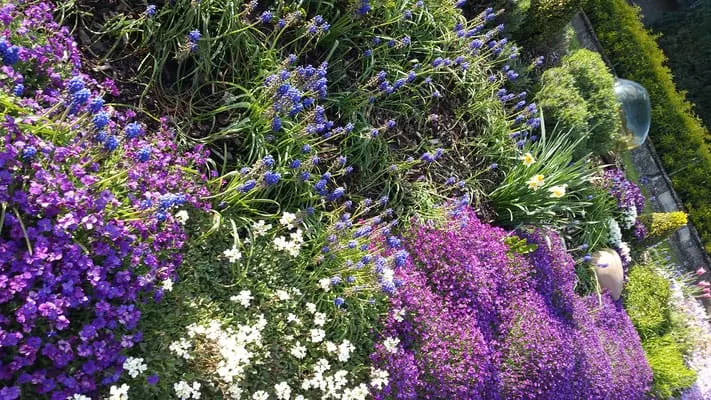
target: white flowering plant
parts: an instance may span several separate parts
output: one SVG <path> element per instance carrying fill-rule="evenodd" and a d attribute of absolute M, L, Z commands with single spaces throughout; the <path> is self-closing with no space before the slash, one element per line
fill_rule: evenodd
<path fill-rule="evenodd" d="M 168 393 L 179 399 L 306 398 L 365 399 L 371 388 L 387 384 L 387 373 L 369 368 L 367 359 L 373 350 L 371 334 L 386 305 L 387 290 L 396 290 L 393 269 L 407 254 L 400 249 L 400 240 L 390 232 L 395 225 L 385 207 L 386 199 L 343 206 L 321 214 L 297 210 L 241 224 L 239 219 L 220 219 L 221 229 L 215 230 L 202 241 L 195 241 L 187 252 L 182 273 L 176 281 L 166 283 L 173 290 L 165 293 L 162 303 L 144 309 L 144 352 L 126 360 L 124 380 L 130 387 L 129 398 L 150 398 Z M 158 382 L 147 380 L 155 375 L 160 376 Z"/>

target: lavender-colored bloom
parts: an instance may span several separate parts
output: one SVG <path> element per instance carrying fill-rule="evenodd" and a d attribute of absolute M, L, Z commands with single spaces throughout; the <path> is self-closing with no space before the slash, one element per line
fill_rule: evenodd
<path fill-rule="evenodd" d="M 190 31 L 188 34 L 188 38 L 191 43 L 197 43 L 201 37 L 201 32 L 198 30 L 197 29 Z"/>
<path fill-rule="evenodd" d="M 269 10 L 265 10 L 260 16 L 260 21 L 265 24 L 271 23 L 274 17 L 272 12 Z"/>
<path fill-rule="evenodd" d="M 255 188 L 257 183 L 255 179 L 250 179 L 243 184 L 238 187 L 238 190 L 243 193 L 246 193 L 250 191 L 254 188 Z"/>
<path fill-rule="evenodd" d="M 30 145 L 31 146 L 26 146 L 23 150 L 22 155 L 22 159 L 24 160 L 28 160 L 34 158 L 37 152 L 37 150 L 34 146 Z"/>
<path fill-rule="evenodd" d="M 127 125 L 124 130 L 126 137 L 126 138 L 131 139 L 135 138 L 144 134 L 144 128 L 140 123 L 134 122 Z"/>
<path fill-rule="evenodd" d="M 264 183 L 269 186 L 274 185 L 279 182 L 281 176 L 279 173 L 271 171 L 266 171 L 263 177 Z"/>
<path fill-rule="evenodd" d="M 145 162 L 149 160 L 152 152 L 152 150 L 151 146 L 147 145 L 145 145 L 139 150 L 137 154 L 137 158 L 139 162 Z"/>
<path fill-rule="evenodd" d="M 594 399 L 620 398 L 643 399 L 651 381 L 651 374 L 633 326 L 619 304 L 614 304 L 605 294 L 603 310 L 599 309 L 596 296 L 581 300 L 574 292 L 575 281 L 574 262 L 555 233 L 539 230 L 522 232 L 521 236 L 538 248 L 527 256 L 512 254 L 504 243 L 508 233 L 480 222 L 470 208 L 465 207 L 458 209 L 458 215 L 440 226 L 415 221 L 403 246 L 412 255 L 398 260 L 398 251 L 394 256 L 396 268 L 394 279 L 381 282 L 382 289 L 391 294 L 390 303 L 393 310 L 408 310 L 406 320 L 392 312 L 383 320 L 383 327 L 371 358 L 376 367 L 387 370 L 390 376 L 388 384 L 373 394 L 376 399 L 456 398 L 489 399 L 589 398 Z M 397 345 L 387 344 L 392 337 L 398 339 Z M 375 271 L 385 271 L 381 265 Z"/>
<path fill-rule="evenodd" d="M 150 4 L 147 7 L 145 12 L 148 17 L 153 17 L 156 13 L 156 5 Z"/>
<path fill-rule="evenodd" d="M 23 84 L 21 83 L 17 83 L 19 84 L 16 84 L 12 91 L 13 95 L 17 97 L 21 97 L 24 93 L 25 88 Z"/>

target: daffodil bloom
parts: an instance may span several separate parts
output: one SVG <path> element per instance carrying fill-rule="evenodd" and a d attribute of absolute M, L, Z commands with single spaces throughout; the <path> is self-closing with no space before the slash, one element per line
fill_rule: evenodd
<path fill-rule="evenodd" d="M 529 151 L 519 158 L 523 161 L 524 166 L 528 167 L 534 164 L 536 161 L 532 154 Z"/>
<path fill-rule="evenodd" d="M 529 188 L 535 191 L 539 190 L 538 189 L 544 185 L 544 175 L 541 174 L 537 174 L 530 178 L 527 183 Z"/>
<path fill-rule="evenodd" d="M 550 197 L 555 198 L 560 198 L 564 196 L 566 192 L 566 185 L 558 185 L 549 188 L 550 196 Z"/>

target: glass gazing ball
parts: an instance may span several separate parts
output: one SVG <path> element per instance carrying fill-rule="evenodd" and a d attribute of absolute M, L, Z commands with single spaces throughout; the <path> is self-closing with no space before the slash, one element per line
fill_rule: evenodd
<path fill-rule="evenodd" d="M 624 79 L 616 79 L 614 85 L 615 94 L 621 105 L 623 132 L 623 142 L 628 149 L 636 148 L 643 144 L 647 137 L 651 122 L 651 105 L 649 95 L 646 89 L 638 83 Z"/>

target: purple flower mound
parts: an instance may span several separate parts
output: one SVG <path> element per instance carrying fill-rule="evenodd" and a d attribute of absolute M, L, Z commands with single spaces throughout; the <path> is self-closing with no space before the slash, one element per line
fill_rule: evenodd
<path fill-rule="evenodd" d="M 387 318 L 386 329 L 381 333 L 386 337 L 397 337 L 402 341 L 395 354 L 389 353 L 381 343 L 377 344 L 373 361 L 389 371 L 391 383 L 381 392 L 374 395 L 376 399 L 392 398 L 401 399 L 473 399 L 484 398 L 479 394 L 495 391 L 496 383 L 489 380 L 496 370 L 496 356 L 485 340 L 476 320 L 476 315 L 471 313 L 466 306 L 450 302 L 427 285 L 427 276 L 420 272 L 413 272 L 407 276 L 408 284 L 400 288 L 391 304 L 394 309 L 404 309 L 413 318 L 403 318 L 401 322 L 392 314 Z M 409 260 L 404 268 L 411 268 Z"/>
<path fill-rule="evenodd" d="M 44 122 L 39 130 L 36 115 L 52 115 L 52 111 L 73 106 L 71 90 L 88 90 L 90 96 L 101 97 L 97 89 L 114 90 L 106 85 L 102 87 L 78 72 L 78 64 L 67 66 L 61 54 L 75 54 L 72 42 L 50 40 L 48 46 L 26 50 L 42 57 L 29 56 L 19 63 L 27 74 L 42 71 L 47 60 L 53 60 L 57 71 L 72 71 L 70 76 L 52 72 L 47 80 L 25 80 L 26 90 L 35 95 L 18 100 L 18 106 L 6 112 L 0 128 L 0 201 L 4 206 L 0 213 L 0 397 L 63 400 L 77 392 L 97 398 L 100 387 L 116 382 L 121 375 L 125 351 L 141 341 L 142 334 L 135 329 L 141 316 L 139 304 L 162 298 L 161 280 L 174 278 L 181 263 L 180 251 L 186 239 L 185 229 L 173 215 L 177 207 L 208 208 L 199 199 L 207 194 L 202 182 L 206 177 L 186 172 L 204 164 L 206 155 L 200 147 L 191 152 L 179 152 L 173 140 L 174 135 L 164 123 L 157 132 L 147 132 L 131 140 L 117 141 L 115 151 L 109 155 L 102 141 L 93 139 L 101 135 L 88 116 L 104 105 L 75 108 L 76 113 L 67 113 L 62 123 L 72 127 L 71 134 L 59 133 L 55 141 L 43 132 L 57 128 Z M 29 27 L 52 33 L 51 7 L 41 2 L 37 5 L 19 6 L 8 11 Z M 107 109 L 106 135 L 122 135 L 127 124 L 135 115 Z M 3 71 L 6 76 L 19 76 L 20 72 L 6 66 Z M 8 92 L 10 86 L 0 77 L 0 91 Z M 141 156 L 147 146 L 153 149 L 147 157 Z"/>
<path fill-rule="evenodd" d="M 605 295 L 602 307 L 595 297 L 581 299 L 574 292 L 575 276 L 573 259 L 564 249 L 562 241 L 556 234 L 540 230 L 523 231 L 519 236 L 538 246 L 535 251 L 525 255 L 516 254 L 504 242 L 509 235 L 503 230 L 480 222 L 470 208 L 464 207 L 457 213 L 457 217 L 439 227 L 428 221 L 414 223 L 402 246 L 412 255 L 396 272 L 396 277 L 404 283 L 391 299 L 391 306 L 371 357 L 375 365 L 390 372 L 390 382 L 383 390 L 373 393 L 376 399 L 613 399 L 643 399 L 651 383 L 651 373 L 636 333 L 624 310 Z M 400 341 L 393 350 L 392 337 Z"/>
<path fill-rule="evenodd" d="M 592 296 L 583 300 L 591 314 L 594 326 L 602 346 L 610 362 L 610 367 L 612 371 L 612 386 L 607 397 L 599 398 L 626 399 L 642 399 L 647 398 L 646 393 L 651 387 L 652 377 L 652 372 L 646 360 L 640 339 L 621 303 L 613 301 L 609 295 L 604 295 L 602 305 L 598 304 L 598 299 Z"/>
<path fill-rule="evenodd" d="M 545 297 L 535 292 L 527 292 L 510 304 L 510 317 L 505 325 L 507 332 L 502 351 L 504 359 L 500 366 L 501 394 L 504 399 L 575 399 L 575 382 L 568 378 L 576 374 L 576 359 L 574 343 L 574 330 L 567 328 L 565 324 L 556 318 L 554 310 L 548 308 Z"/>

